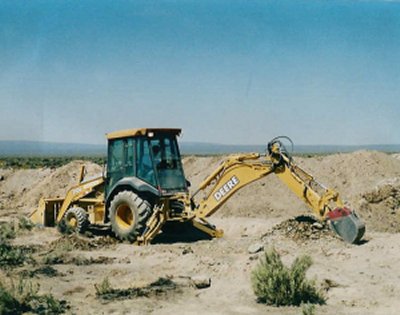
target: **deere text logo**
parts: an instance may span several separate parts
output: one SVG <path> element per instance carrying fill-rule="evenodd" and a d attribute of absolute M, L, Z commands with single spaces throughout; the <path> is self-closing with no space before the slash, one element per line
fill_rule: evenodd
<path fill-rule="evenodd" d="M 230 180 L 225 183 L 215 194 L 214 192 L 214 198 L 218 201 L 224 197 L 226 195 L 239 183 L 239 179 L 235 176 L 232 176 Z"/>

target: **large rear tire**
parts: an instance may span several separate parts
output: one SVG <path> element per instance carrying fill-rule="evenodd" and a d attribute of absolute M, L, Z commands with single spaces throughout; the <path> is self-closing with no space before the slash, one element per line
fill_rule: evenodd
<path fill-rule="evenodd" d="M 63 218 L 63 224 L 65 224 L 66 228 L 72 231 L 79 233 L 84 233 L 88 227 L 89 223 L 88 219 L 88 215 L 86 211 L 82 208 L 78 207 L 73 207 L 69 209 L 68 209 Z"/>
<path fill-rule="evenodd" d="M 142 234 L 146 226 L 146 223 L 151 214 L 151 208 L 150 204 L 142 199 L 133 192 L 131 191 L 122 191 L 115 195 L 110 204 L 109 213 L 109 218 L 112 230 L 117 237 L 122 240 L 127 240 L 134 243 L 138 236 Z"/>

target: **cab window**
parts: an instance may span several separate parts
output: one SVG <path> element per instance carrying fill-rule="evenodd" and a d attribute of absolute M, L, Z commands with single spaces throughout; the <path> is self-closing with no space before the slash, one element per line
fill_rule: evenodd
<path fill-rule="evenodd" d="M 157 186 L 156 181 L 150 148 L 147 138 L 138 138 L 137 141 L 136 151 L 137 153 L 137 162 L 136 166 L 137 172 L 137 177 L 145 181 L 154 186 Z"/>
<path fill-rule="evenodd" d="M 177 144 L 176 137 L 173 135 L 160 135 L 159 137 L 155 137 L 150 140 L 156 174 L 161 188 L 168 191 L 177 190 L 181 190 L 186 188 L 186 181 L 184 176 Z"/>
<path fill-rule="evenodd" d="M 118 140 L 111 141 L 108 148 L 109 152 L 108 153 L 108 161 L 107 165 L 108 169 L 108 182 L 107 186 L 112 187 L 119 179 L 123 177 L 124 173 L 124 143 L 122 139 L 116 139 Z"/>

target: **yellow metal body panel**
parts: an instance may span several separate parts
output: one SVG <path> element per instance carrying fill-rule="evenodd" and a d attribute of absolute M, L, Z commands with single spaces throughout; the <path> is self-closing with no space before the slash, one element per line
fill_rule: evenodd
<path fill-rule="evenodd" d="M 205 197 L 199 203 L 199 205 L 195 212 L 195 217 L 203 219 L 213 214 L 237 191 L 250 183 L 264 177 L 272 172 L 272 163 L 269 161 L 260 161 L 260 154 L 246 154 L 240 155 L 231 156 L 218 167 L 216 171 L 209 176 L 204 182 L 200 184 L 199 190 L 209 190 L 205 193 Z"/>
<path fill-rule="evenodd" d="M 60 222 L 66 212 L 74 202 L 78 202 L 85 196 L 89 194 L 95 190 L 100 185 L 104 184 L 104 177 L 99 177 L 94 179 L 93 179 L 84 183 L 81 183 L 71 188 L 67 193 L 61 208 L 57 216 L 56 223 Z M 95 200 L 102 201 L 103 197 Z"/>
<path fill-rule="evenodd" d="M 175 134 L 180 135 L 181 131 L 181 129 L 175 128 L 139 128 L 137 129 L 129 129 L 117 131 L 106 134 L 108 140 L 130 137 L 140 136 L 144 136 L 149 134 L 147 133 L 154 132 L 170 132 Z"/>

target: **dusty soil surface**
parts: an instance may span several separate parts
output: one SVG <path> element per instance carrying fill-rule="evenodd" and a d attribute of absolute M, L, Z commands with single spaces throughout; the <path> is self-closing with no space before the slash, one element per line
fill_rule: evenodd
<path fill-rule="evenodd" d="M 0 278 L 16 277 L 20 274 L 29 274 L 32 281 L 40 284 L 41 293 L 51 292 L 55 297 L 67 300 L 72 307 L 65 312 L 73 314 L 212 314 L 301 314 L 301 307 L 269 307 L 257 303 L 251 287 L 250 276 L 263 252 L 250 254 L 248 250 L 251 245 L 262 245 L 264 250 L 273 247 L 280 253 L 284 262 L 289 264 L 300 254 L 309 254 L 314 262 L 308 273 L 324 289 L 328 304 L 316 307 L 316 314 L 397 314 L 400 306 L 400 233 L 400 160 L 398 156 L 375 152 L 362 151 L 353 153 L 310 158 L 296 158 L 297 163 L 313 174 L 318 180 L 340 192 L 343 199 L 347 200 L 366 223 L 367 232 L 361 245 L 344 244 L 327 227 L 316 225 L 305 217 L 310 211 L 273 174 L 244 188 L 221 208 L 210 221 L 226 231 L 223 238 L 188 242 L 183 239 L 171 243 L 168 238 L 159 237 L 152 246 L 139 247 L 114 241 L 105 230 L 94 237 L 61 236 L 56 229 L 44 228 L 19 233 L 13 244 L 38 248 L 32 255 L 37 264 L 28 263 L 10 270 L 0 270 Z M 81 162 L 77 161 L 55 170 L 0 170 L 0 221 L 7 221 L 29 213 L 35 206 L 40 197 L 62 196 L 68 188 L 76 183 Z M 185 171 L 194 189 L 221 161 L 222 157 L 189 157 L 184 160 Z M 107 277 L 112 287 L 117 289 L 152 288 L 146 296 L 131 295 L 132 291 L 122 290 L 124 296 L 112 296 L 109 300 L 96 297 L 96 290 Z M 212 280 L 209 287 L 198 289 L 192 282 L 197 277 Z M 149 285 L 161 278 L 171 280 L 175 286 L 168 285 L 153 287 Z M 101 172 L 101 167 L 88 163 L 89 177 Z"/>

